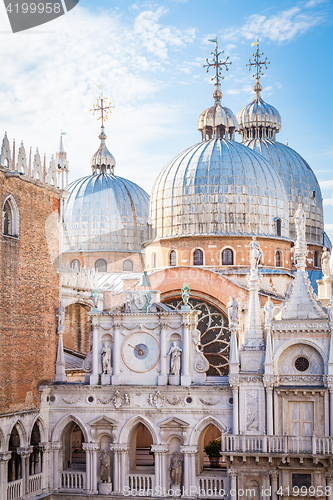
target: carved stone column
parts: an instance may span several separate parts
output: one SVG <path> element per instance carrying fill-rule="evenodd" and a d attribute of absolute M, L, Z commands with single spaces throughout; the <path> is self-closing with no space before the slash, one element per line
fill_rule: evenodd
<path fill-rule="evenodd" d="M 271 478 L 271 485 L 272 497 L 271 495 L 272 500 L 277 500 L 278 498 L 277 492 L 278 490 L 278 480 L 279 472 L 276 470 L 272 470 L 268 472 Z"/>
<path fill-rule="evenodd" d="M 86 483 L 85 487 L 87 491 L 91 491 L 92 477 L 91 455 L 91 445 L 93 445 L 93 443 L 82 443 L 82 447 L 83 449 L 86 453 Z"/>
<path fill-rule="evenodd" d="M 110 447 L 111 451 L 113 451 L 113 460 L 114 468 L 113 481 L 114 493 L 123 494 L 126 483 L 126 478 L 127 468 L 126 463 L 127 453 L 128 449 L 126 444 L 121 444 L 117 443 L 115 444 L 111 444 Z"/>
<path fill-rule="evenodd" d="M 229 382 L 232 389 L 233 397 L 233 427 L 232 432 L 234 435 L 239 434 L 239 380 L 238 376 L 229 376 Z"/>
<path fill-rule="evenodd" d="M 119 320 L 114 323 L 114 327 L 113 350 L 113 366 L 112 385 L 119 385 L 120 379 L 120 370 L 121 350 L 121 342 L 120 335 L 121 335 L 120 331 L 121 325 Z"/>
<path fill-rule="evenodd" d="M 181 446 L 180 451 L 183 455 L 184 459 L 183 470 L 183 479 L 184 493 L 181 497 L 194 497 L 197 493 L 196 488 L 197 486 L 196 481 L 195 458 L 198 451 L 197 447 L 193 446 Z"/>
<path fill-rule="evenodd" d="M 96 315 L 92 315 L 93 338 L 93 352 L 92 369 L 92 373 L 90 376 L 90 385 L 97 385 L 99 380 L 99 350 L 100 352 L 99 345 L 99 317 Z"/>
<path fill-rule="evenodd" d="M 53 452 L 53 485 L 49 485 L 55 490 L 58 490 L 60 486 L 59 475 L 59 453 L 62 449 L 62 443 L 58 442 L 54 442 L 56 443 L 52 443 L 51 448 Z"/>
<path fill-rule="evenodd" d="M 92 471 L 91 476 L 91 491 L 96 494 L 98 493 L 97 476 L 98 463 L 97 462 L 97 453 L 100 449 L 100 444 L 98 443 L 91 443 L 91 445 L 92 445 L 90 449 L 91 453 L 91 467 Z"/>
<path fill-rule="evenodd" d="M 168 451 L 168 446 L 164 445 L 152 445 L 151 450 L 154 454 L 155 460 L 155 488 L 157 491 L 158 496 L 162 496 L 161 495 L 163 491 L 167 486 L 166 479 L 167 466 L 166 468 L 166 455 Z"/>
<path fill-rule="evenodd" d="M 0 453 L 0 498 L 2 499 L 6 499 L 7 497 L 7 490 L 8 468 L 8 463 L 11 457 L 12 452 L 3 452 L 5 453 Z"/>
<path fill-rule="evenodd" d="M 329 493 L 327 496 L 327 500 L 333 500 L 333 472 L 331 471 L 325 473 L 326 483 L 327 488 L 329 488 Z"/>
<path fill-rule="evenodd" d="M 274 381 L 274 377 L 270 376 L 264 376 L 263 381 L 264 385 L 266 389 L 266 434 L 269 435 L 273 435 L 274 433 L 274 425 L 273 402 L 273 393 Z"/>
<path fill-rule="evenodd" d="M 229 470 L 230 484 L 230 496 L 231 500 L 236 500 L 238 499 L 237 488 L 237 472 L 233 470 Z"/>
<path fill-rule="evenodd" d="M 39 447 L 42 452 L 43 452 L 42 459 L 42 490 L 46 490 L 50 487 L 49 483 L 50 471 L 49 457 L 51 449 L 51 443 L 47 442 L 43 443 L 40 443 Z"/>
<path fill-rule="evenodd" d="M 191 384 L 190 367 L 190 326 L 189 314 L 187 313 L 183 317 L 183 347 L 181 363 L 182 368 L 181 377 L 181 385 L 185 386 L 189 386 Z"/>
<path fill-rule="evenodd" d="M 161 326 L 161 331 L 160 344 L 161 352 L 160 369 L 160 373 L 158 377 L 158 385 L 167 385 L 168 365 L 167 366 L 168 358 L 166 357 L 167 351 L 167 340 L 166 338 L 168 326 L 167 323 L 162 323 Z"/>
<path fill-rule="evenodd" d="M 20 455 L 21 459 L 22 483 L 22 495 L 24 495 L 28 494 L 29 480 L 29 465 L 28 460 L 33 450 L 33 446 L 30 446 L 26 448 L 18 448 L 17 451 L 18 455 Z"/>

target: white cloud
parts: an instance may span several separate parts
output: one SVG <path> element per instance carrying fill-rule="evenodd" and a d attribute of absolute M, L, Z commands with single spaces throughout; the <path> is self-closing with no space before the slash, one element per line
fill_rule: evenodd
<path fill-rule="evenodd" d="M 333 188 L 333 180 L 326 180 L 324 181 L 319 181 L 320 187 L 323 189 L 329 189 Z"/>
<path fill-rule="evenodd" d="M 316 13 L 311 14 L 303 12 L 300 7 L 296 6 L 291 8 L 270 16 L 259 14 L 255 14 L 251 15 L 243 26 L 238 29 L 233 28 L 228 30 L 222 37 L 226 40 L 233 40 L 242 37 L 248 40 L 263 39 L 269 39 L 276 42 L 287 42 L 311 28 L 323 22 L 324 18 L 320 15 Z M 316 5 L 314 0 L 314 6 Z"/>
<path fill-rule="evenodd" d="M 333 198 L 326 198 L 324 199 L 323 200 L 323 205 L 327 206 L 328 205 L 332 205 L 333 200 L 331 199 Z"/>
<path fill-rule="evenodd" d="M 90 174 L 89 159 L 98 147 L 99 124 L 89 111 L 98 95 L 98 84 L 103 84 L 105 94 L 115 106 L 107 125 L 107 145 L 117 159 L 116 173 L 141 183 L 150 185 L 156 172 L 167 160 L 163 158 L 156 166 L 157 154 L 154 159 L 143 153 L 154 141 L 163 137 L 171 139 L 174 133 L 174 125 L 185 110 L 179 104 L 174 106 L 163 103 L 162 90 L 166 88 L 164 73 L 170 70 L 170 51 L 181 48 L 192 42 L 195 36 L 194 30 L 181 31 L 173 26 L 165 25 L 161 19 L 166 10 L 160 9 L 140 12 L 132 22 L 112 12 L 92 13 L 78 6 L 69 13 L 52 22 L 52 32 L 46 32 L 44 26 L 32 31 L 13 34 L 2 34 L 2 46 L 6 48 L 0 52 L 0 99 L 1 105 L 0 137 L 7 131 L 10 139 L 23 140 L 26 147 L 33 146 L 33 151 L 37 145 L 42 155 L 46 151 L 48 160 L 57 147 L 61 129 L 68 133 L 65 139 L 72 179 Z M 2 28 L 9 29 L 2 17 Z"/>

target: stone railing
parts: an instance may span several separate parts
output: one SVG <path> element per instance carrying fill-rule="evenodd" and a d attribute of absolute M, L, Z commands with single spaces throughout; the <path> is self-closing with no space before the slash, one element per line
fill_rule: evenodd
<path fill-rule="evenodd" d="M 42 473 L 39 473 L 31 476 L 29 476 L 28 489 L 29 494 L 32 493 L 34 493 L 42 490 Z"/>
<path fill-rule="evenodd" d="M 67 490 L 84 490 L 86 487 L 86 473 L 81 471 L 61 471 L 60 474 L 60 489 Z"/>
<path fill-rule="evenodd" d="M 62 285 L 66 287 L 75 288 L 86 289 L 91 290 L 98 287 L 98 276 L 94 269 L 90 269 L 85 267 L 79 270 L 76 268 L 72 269 L 69 265 L 65 266 L 61 269 Z"/>
<path fill-rule="evenodd" d="M 128 487 L 132 490 L 140 491 L 146 491 L 145 496 L 153 496 L 153 491 L 155 487 L 155 475 L 147 474 L 132 473 L 126 475 L 126 482 Z"/>
<path fill-rule="evenodd" d="M 223 434 L 221 442 L 222 455 L 230 453 L 245 453 L 292 454 L 307 454 L 330 455 L 333 453 L 333 437 L 299 436 L 275 436 L 245 435 L 235 435 Z"/>
<path fill-rule="evenodd" d="M 21 498 L 23 491 L 23 483 L 22 479 L 20 479 L 9 483 L 7 487 L 7 500 L 15 500 Z"/>
<path fill-rule="evenodd" d="M 225 491 L 224 482 L 225 478 L 224 478 L 219 475 L 212 474 L 199 476 L 198 475 L 197 480 L 198 498 L 204 498 L 214 496 L 214 498 L 222 498 L 226 495 Z"/>

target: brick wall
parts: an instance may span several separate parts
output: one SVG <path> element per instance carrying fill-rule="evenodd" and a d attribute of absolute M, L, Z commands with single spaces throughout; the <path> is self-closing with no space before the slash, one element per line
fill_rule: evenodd
<path fill-rule="evenodd" d="M 90 347 L 90 340 L 91 322 L 87 312 L 88 308 L 77 303 L 66 306 L 65 327 L 65 331 L 63 339 L 65 347 L 84 354 L 88 354 Z"/>
<path fill-rule="evenodd" d="M 57 190 L 32 179 L 26 179 L 22 176 L 16 177 L 6 177 L 4 168 L 0 167 L 0 196 L 1 210 L 8 195 L 12 195 L 18 207 L 20 222 L 19 238 L 4 236 L 1 226 L 0 283 L 1 294 L 0 307 L 0 413 L 6 413 L 38 407 L 38 386 L 53 381 L 56 350 L 56 313 L 59 302 L 59 282 L 54 263 L 58 255 L 59 236 L 57 224 L 58 220 L 59 195 Z"/>

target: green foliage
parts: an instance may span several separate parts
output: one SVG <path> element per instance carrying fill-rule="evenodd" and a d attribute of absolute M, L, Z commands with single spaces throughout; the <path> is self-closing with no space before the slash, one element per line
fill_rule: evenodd
<path fill-rule="evenodd" d="M 221 440 L 216 439 L 211 441 L 205 446 L 204 450 L 209 457 L 220 457 L 221 447 Z"/>

